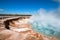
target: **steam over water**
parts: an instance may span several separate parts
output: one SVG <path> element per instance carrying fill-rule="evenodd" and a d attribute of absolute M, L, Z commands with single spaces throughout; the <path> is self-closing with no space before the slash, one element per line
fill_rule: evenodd
<path fill-rule="evenodd" d="M 37 14 L 33 15 L 32 16 L 30 19 L 31 28 L 37 32 L 41 33 L 45 35 L 51 36 L 60 37 L 60 18 L 56 18 L 58 17 L 55 15 L 53 15 L 55 11 L 50 11 L 48 12 L 43 9 L 39 9 L 41 10 L 38 10 Z"/>

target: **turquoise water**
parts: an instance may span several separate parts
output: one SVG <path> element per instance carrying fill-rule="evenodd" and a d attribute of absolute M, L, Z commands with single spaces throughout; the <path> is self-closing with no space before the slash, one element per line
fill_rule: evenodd
<path fill-rule="evenodd" d="M 53 36 L 59 38 L 60 38 L 60 18 L 57 18 L 55 15 L 51 14 L 37 13 L 39 14 L 34 15 L 30 18 L 29 23 L 31 24 L 31 28 L 35 31 L 39 33 L 41 33 L 48 36 Z"/>
<path fill-rule="evenodd" d="M 55 31 L 52 29 L 54 29 L 53 26 L 49 25 L 48 24 L 45 28 L 42 23 L 41 26 L 40 26 L 38 22 L 33 22 L 35 23 L 31 24 L 33 30 L 38 31 L 36 32 L 42 33 L 48 35 L 54 35 Z M 48 26 L 49 26 L 49 27 L 48 28 Z"/>
<path fill-rule="evenodd" d="M 41 24 L 41 22 L 37 22 L 33 21 L 35 22 L 31 23 L 31 28 L 35 31 L 39 33 L 41 33 L 48 36 L 54 36 L 58 38 L 60 38 L 60 32 L 55 30 L 56 29 L 53 25 L 49 24 L 46 25 L 48 26 L 43 26 L 45 25 Z"/>

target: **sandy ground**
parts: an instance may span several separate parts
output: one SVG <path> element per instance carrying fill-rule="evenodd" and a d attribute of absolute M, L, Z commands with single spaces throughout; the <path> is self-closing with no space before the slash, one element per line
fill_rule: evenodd
<path fill-rule="evenodd" d="M 5 28 L 0 25 L 0 40 L 58 40 L 56 38 L 53 38 L 53 37 L 48 37 L 43 35 L 35 32 L 33 30 L 30 29 L 30 25 L 29 24 L 18 24 L 20 22 L 14 21 L 15 23 L 10 23 L 10 30 L 7 29 Z M 22 23 L 24 23 L 22 22 Z M 16 24 L 17 23 L 17 24 Z"/>
<path fill-rule="evenodd" d="M 58 40 L 55 38 L 44 36 L 33 31 L 31 29 L 26 29 L 25 27 L 24 30 L 23 29 L 19 29 L 20 31 L 17 30 L 18 29 L 8 30 L 6 29 L 0 32 L 0 40 Z M 23 31 L 22 31 L 23 30 Z"/>

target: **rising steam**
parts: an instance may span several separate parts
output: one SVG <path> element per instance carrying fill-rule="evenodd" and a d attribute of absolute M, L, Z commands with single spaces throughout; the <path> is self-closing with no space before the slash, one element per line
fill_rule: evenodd
<path fill-rule="evenodd" d="M 31 16 L 33 17 L 30 18 L 30 22 L 32 29 L 40 33 L 47 35 L 59 37 L 60 35 L 60 17 L 56 15 L 60 15 L 58 14 L 60 13 L 55 10 L 46 11 L 45 9 L 41 9 L 37 11 L 37 14 Z"/>

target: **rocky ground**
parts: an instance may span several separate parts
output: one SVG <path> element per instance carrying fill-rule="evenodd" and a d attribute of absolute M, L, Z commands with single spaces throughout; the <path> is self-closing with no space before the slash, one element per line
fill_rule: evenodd
<path fill-rule="evenodd" d="M 9 30 L 5 29 L 5 30 L 0 31 L 0 40 L 58 40 L 56 38 L 44 36 L 44 35 L 37 33 L 30 29 L 26 30 L 25 28 L 26 31 L 21 31 Z"/>
<path fill-rule="evenodd" d="M 56 38 L 52 37 L 45 36 L 41 34 L 35 32 L 28 27 L 15 28 L 13 28 L 9 30 L 5 28 L 3 24 L 0 24 L 0 40 L 58 40 Z M 24 24 L 24 26 L 25 26 L 25 25 Z"/>

